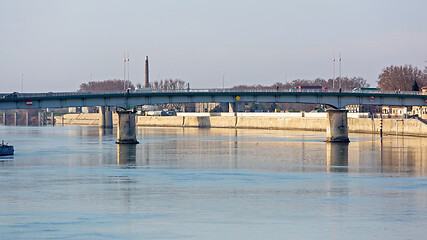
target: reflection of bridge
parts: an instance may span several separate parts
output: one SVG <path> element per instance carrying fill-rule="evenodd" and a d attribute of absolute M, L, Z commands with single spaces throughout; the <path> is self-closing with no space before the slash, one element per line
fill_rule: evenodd
<path fill-rule="evenodd" d="M 411 106 L 427 106 L 427 95 L 421 95 L 417 92 L 397 92 L 375 91 L 364 92 L 336 91 L 283 91 L 278 89 L 200 89 L 198 90 L 155 90 L 128 92 L 101 92 L 97 93 L 79 92 L 53 93 L 39 93 L 35 94 L 27 93 L 0 94 L 0 109 L 29 109 L 104 106 L 101 110 L 100 120 L 102 127 L 112 127 L 110 106 L 120 107 L 124 110 L 119 112 L 119 120 L 118 143 L 136 143 L 135 118 L 134 111 L 129 111 L 140 105 L 175 103 L 230 103 L 231 110 L 235 109 L 235 104 L 239 102 L 298 103 L 306 103 L 323 104 L 339 109 L 349 105 L 359 104 L 372 105 Z M 332 110 L 328 114 L 329 122 L 327 136 L 327 141 L 348 141 L 348 132 L 346 110 Z"/>

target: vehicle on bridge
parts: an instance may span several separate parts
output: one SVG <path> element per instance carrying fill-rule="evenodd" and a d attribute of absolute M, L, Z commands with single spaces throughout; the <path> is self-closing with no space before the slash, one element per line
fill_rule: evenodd
<path fill-rule="evenodd" d="M 305 86 L 301 85 L 296 88 L 298 92 L 327 92 L 328 90 L 328 88 L 327 87 L 317 86 L 313 86 L 307 85 Z"/>
<path fill-rule="evenodd" d="M 14 92 L 10 94 L 8 94 L 3 96 L 3 98 L 14 98 L 18 96 L 18 92 Z"/>
<path fill-rule="evenodd" d="M 352 92 L 376 92 L 380 90 L 376 88 L 353 88 Z"/>

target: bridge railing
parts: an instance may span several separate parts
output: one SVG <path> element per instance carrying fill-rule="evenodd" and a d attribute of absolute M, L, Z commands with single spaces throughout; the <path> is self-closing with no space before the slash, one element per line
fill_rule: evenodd
<path fill-rule="evenodd" d="M 235 93 L 244 92 L 317 92 L 340 93 L 362 93 L 385 94 L 393 94 L 414 95 L 418 95 L 422 93 L 415 91 L 399 91 L 377 90 L 367 90 L 337 89 L 300 89 L 270 88 L 213 88 L 211 89 L 149 89 L 129 91 L 131 93 L 166 93 L 197 92 L 212 93 L 218 93 L 225 92 L 223 93 L 237 92 Z M 120 94 L 127 94 L 129 92 L 122 91 L 104 91 L 100 92 L 60 92 L 38 93 L 20 93 L 4 94 L 0 94 L 0 98 L 24 98 L 47 97 L 53 97 L 76 96 L 85 96 L 105 94 L 107 95 Z"/>

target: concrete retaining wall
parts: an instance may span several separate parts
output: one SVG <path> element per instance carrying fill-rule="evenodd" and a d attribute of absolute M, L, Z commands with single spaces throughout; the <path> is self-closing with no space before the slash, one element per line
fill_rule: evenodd
<path fill-rule="evenodd" d="M 326 131 L 327 122 L 327 118 L 316 118 L 312 116 L 308 117 L 269 117 L 243 116 L 239 114 L 235 116 L 229 114 L 224 116 L 205 116 L 207 115 L 197 116 L 194 113 L 186 116 L 137 116 L 136 123 L 137 126 L 175 127 L 234 128 L 274 129 L 295 130 Z M 427 136 L 427 124 L 415 119 L 383 119 L 383 133 L 390 135 L 400 135 Z M 350 118 L 349 116 L 348 121 L 349 132 L 362 133 L 379 133 L 380 120 L 367 118 Z M 64 115 L 64 125 L 87 125 L 98 126 L 99 113 L 88 113 L 86 114 L 68 114 Z M 113 122 L 115 126 L 117 122 L 117 114 L 113 112 Z M 61 125 L 62 117 L 55 117 L 57 125 Z"/>
<path fill-rule="evenodd" d="M 58 125 L 79 125 L 98 126 L 99 124 L 99 113 L 78 113 L 74 114 L 67 114 L 60 116 L 55 116 L 55 124 Z M 117 125 L 117 120 L 118 118 L 117 113 L 113 113 L 113 125 Z"/>

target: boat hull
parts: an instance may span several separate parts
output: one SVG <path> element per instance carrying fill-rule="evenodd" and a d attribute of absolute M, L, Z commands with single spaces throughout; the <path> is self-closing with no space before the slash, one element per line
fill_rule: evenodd
<path fill-rule="evenodd" d="M 14 154 L 14 150 L 13 146 L 1 146 L 0 149 L 0 156 L 14 155 L 12 154 Z"/>

